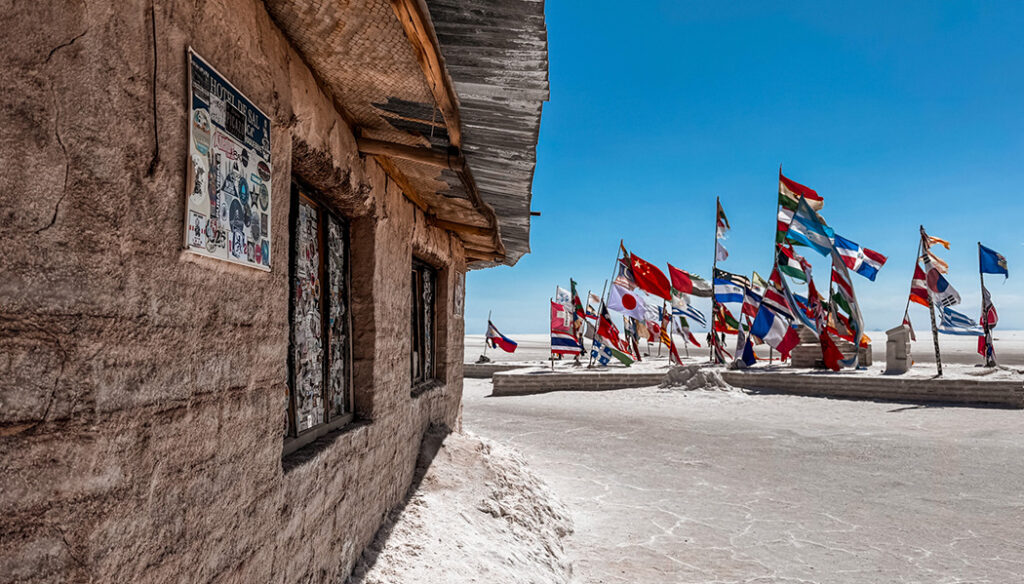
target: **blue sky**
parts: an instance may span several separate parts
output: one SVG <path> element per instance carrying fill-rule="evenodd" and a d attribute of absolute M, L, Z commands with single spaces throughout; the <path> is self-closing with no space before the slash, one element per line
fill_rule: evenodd
<path fill-rule="evenodd" d="M 1024 182 L 1024 2 L 839 2 L 632 3 L 594 1 L 587 3 L 547 0 L 551 98 L 544 108 L 532 207 L 543 214 L 532 221 L 531 252 L 515 266 L 471 272 L 467 278 L 466 332 L 484 333 L 489 308 L 498 327 L 507 334 L 548 331 L 548 303 L 557 283 L 567 288 L 569 277 L 597 293 L 610 275 L 620 237 L 634 253 L 663 267 L 666 261 L 708 278 L 712 261 L 715 197 L 719 195 L 733 228 L 725 244 L 731 257 L 719 267 L 738 273 L 770 272 L 779 164 L 786 175 L 817 190 L 826 199 L 822 215 L 839 234 L 890 257 L 875 283 L 855 275 L 854 282 L 869 331 L 897 326 L 903 315 L 921 223 L 933 234 L 951 240 L 952 250 L 939 253 L 951 266 L 948 277 L 964 298 L 960 310 L 977 318 L 980 300 L 976 241 L 1006 255 L 1012 277 L 986 277 L 1004 329 L 1024 329 L 1024 234 L 1020 225 Z M 820 289 L 827 286 L 828 262 L 808 250 Z M 918 331 L 928 327 L 927 310 L 914 305 L 910 314 Z"/>

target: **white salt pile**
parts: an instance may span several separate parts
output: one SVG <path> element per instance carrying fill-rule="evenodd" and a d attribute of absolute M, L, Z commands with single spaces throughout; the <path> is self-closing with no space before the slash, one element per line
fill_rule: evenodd
<path fill-rule="evenodd" d="M 661 385 L 662 388 L 680 389 L 688 391 L 697 390 L 710 390 L 729 391 L 737 389 L 724 381 L 718 368 L 705 364 L 700 365 L 673 366 L 666 375 L 665 380 Z"/>
<path fill-rule="evenodd" d="M 521 456 L 512 450 L 469 434 L 451 434 L 446 437 L 405 507 L 391 515 L 354 570 L 349 584 L 401 584 L 417 582 L 434 584 L 480 582 L 491 584 L 562 584 L 571 581 L 571 564 L 564 554 L 561 540 L 572 532 L 572 523 L 566 508 L 528 468 Z"/>

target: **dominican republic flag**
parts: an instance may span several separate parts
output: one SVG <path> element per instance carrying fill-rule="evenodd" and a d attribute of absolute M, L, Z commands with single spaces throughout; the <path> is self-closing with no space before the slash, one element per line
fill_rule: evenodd
<path fill-rule="evenodd" d="M 783 359 L 787 359 L 791 351 L 800 341 L 797 331 L 790 326 L 791 321 L 762 304 L 751 326 L 750 334 L 759 338 L 769 345 L 780 351 Z"/>
<path fill-rule="evenodd" d="M 824 221 L 810 205 L 806 199 L 802 199 L 794 214 L 792 222 L 787 233 L 787 238 L 792 242 L 810 247 L 822 255 L 828 257 L 832 252 L 834 232 L 831 227 L 827 226 Z"/>
<path fill-rule="evenodd" d="M 517 347 L 517 343 L 500 333 L 492 322 L 488 320 L 488 328 L 486 338 L 492 348 L 500 348 L 506 352 L 513 353 Z"/>
<path fill-rule="evenodd" d="M 834 238 L 835 248 L 845 265 L 850 269 L 874 282 L 879 269 L 887 262 L 887 257 L 875 251 L 862 247 L 858 244 L 836 234 Z"/>
<path fill-rule="evenodd" d="M 984 330 L 971 318 L 947 306 L 942 306 L 940 313 L 940 323 L 937 328 L 940 333 L 956 335 L 976 336 L 984 334 Z"/>
<path fill-rule="evenodd" d="M 791 245 L 784 245 L 778 244 L 777 264 L 780 272 L 802 282 L 806 282 L 808 278 L 807 271 L 809 267 L 806 263 L 805 259 L 795 253 Z"/>
<path fill-rule="evenodd" d="M 609 293 L 608 308 L 615 311 L 629 316 L 637 320 L 642 321 L 646 320 L 646 303 L 640 295 L 625 288 L 619 286 L 613 283 Z"/>
<path fill-rule="evenodd" d="M 572 331 L 573 315 L 571 308 L 555 301 L 551 301 L 551 352 L 561 354 L 579 354 L 583 353 L 583 347 Z"/>

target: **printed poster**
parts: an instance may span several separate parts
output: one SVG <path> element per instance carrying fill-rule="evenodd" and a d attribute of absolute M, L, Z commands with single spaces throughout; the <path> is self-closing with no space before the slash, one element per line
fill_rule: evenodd
<path fill-rule="evenodd" d="M 188 165 L 185 246 L 191 252 L 270 271 L 271 182 L 270 119 L 200 57 L 189 48 L 189 161 Z"/>

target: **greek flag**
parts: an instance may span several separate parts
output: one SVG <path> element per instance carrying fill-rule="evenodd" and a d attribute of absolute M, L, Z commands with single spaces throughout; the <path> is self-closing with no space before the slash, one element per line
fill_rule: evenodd
<path fill-rule="evenodd" d="M 947 306 L 942 306 L 940 313 L 940 318 L 941 322 L 937 328 L 940 333 L 955 335 L 977 336 L 984 335 L 984 329 L 969 317 Z"/>
<path fill-rule="evenodd" d="M 673 306 L 672 315 L 677 317 L 680 316 L 692 318 L 695 322 L 699 323 L 701 327 L 706 327 L 707 324 L 705 316 L 697 309 L 693 305 L 689 305 L 682 309 Z"/>

